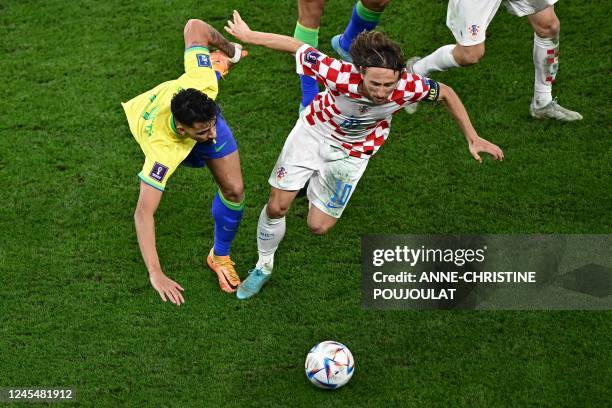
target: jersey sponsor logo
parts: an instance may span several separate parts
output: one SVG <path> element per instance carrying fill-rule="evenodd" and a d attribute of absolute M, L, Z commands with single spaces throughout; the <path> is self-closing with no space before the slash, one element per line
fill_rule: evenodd
<path fill-rule="evenodd" d="M 149 175 L 151 178 L 159 182 L 162 182 L 169 168 L 157 162 L 155 162 Z"/>
<path fill-rule="evenodd" d="M 304 57 L 305 62 L 307 62 L 310 64 L 316 64 L 317 61 L 320 55 L 319 53 L 313 50 L 308 50 L 310 51 L 307 51 Z"/>
<path fill-rule="evenodd" d="M 437 101 L 439 96 L 439 85 L 437 82 L 427 78 L 427 82 L 430 88 L 427 96 L 428 97 L 424 98 L 430 101 Z"/>
<path fill-rule="evenodd" d="M 199 67 L 212 67 L 210 56 L 207 54 L 197 54 L 197 62 Z"/>

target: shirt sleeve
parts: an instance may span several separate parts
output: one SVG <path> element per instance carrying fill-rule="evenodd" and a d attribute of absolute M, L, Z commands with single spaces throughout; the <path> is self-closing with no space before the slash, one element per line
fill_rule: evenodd
<path fill-rule="evenodd" d="M 407 103 L 415 103 L 421 101 L 429 101 L 434 102 L 438 100 L 439 94 L 439 84 L 432 79 L 404 71 L 401 76 L 397 88 L 394 92 L 393 99 L 403 99 Z"/>
<path fill-rule="evenodd" d="M 178 85 L 184 89 L 189 88 L 197 89 L 207 94 L 210 98 L 215 99 L 218 93 L 218 87 L 217 78 L 212 63 L 211 57 L 208 48 L 200 46 L 196 46 L 185 49 L 184 58 L 184 64 L 185 72 L 182 76 L 178 78 Z"/>
<path fill-rule="evenodd" d="M 350 75 L 354 65 L 330 57 L 324 54 L 307 44 L 303 44 L 297 51 L 295 56 L 296 60 L 296 72 L 301 75 L 305 75 L 315 79 L 328 89 L 341 92 L 348 92 L 353 79 Z"/>
<path fill-rule="evenodd" d="M 141 171 L 137 176 L 145 183 L 161 191 L 164 191 L 167 181 L 174 171 L 175 171 L 176 167 L 172 166 L 168 163 L 164 163 L 160 161 L 146 157 L 145 162 Z"/>

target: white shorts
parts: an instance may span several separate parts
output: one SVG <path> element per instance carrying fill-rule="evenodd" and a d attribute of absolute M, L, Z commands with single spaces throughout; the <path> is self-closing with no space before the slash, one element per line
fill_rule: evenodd
<path fill-rule="evenodd" d="M 458 44 L 465 46 L 475 45 L 484 42 L 487 28 L 497 11 L 500 5 L 502 0 L 450 0 L 448 5 L 447 14 L 447 26 L 452 32 Z M 506 0 L 505 5 L 508 11 L 512 14 L 521 17 L 533 14 L 542 10 L 556 3 L 559 0 Z"/>
<path fill-rule="evenodd" d="M 323 212 L 335 218 L 340 218 L 345 208 L 368 164 L 368 160 L 349 156 L 344 148 L 329 143 L 322 136 L 314 135 L 308 132 L 300 118 L 287 138 L 268 181 L 271 186 L 282 190 L 291 191 L 299 190 L 309 181 L 307 196 L 310 202 Z"/>

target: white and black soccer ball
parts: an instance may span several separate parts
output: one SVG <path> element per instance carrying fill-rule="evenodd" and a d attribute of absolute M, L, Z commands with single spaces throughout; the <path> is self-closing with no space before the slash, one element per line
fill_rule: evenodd
<path fill-rule="evenodd" d="M 305 372 L 307 377 L 315 386 L 325 389 L 335 389 L 343 386 L 350 380 L 354 372 L 354 359 L 350 350 L 343 344 L 333 341 L 323 341 L 312 348 L 307 355 L 305 365 Z"/>

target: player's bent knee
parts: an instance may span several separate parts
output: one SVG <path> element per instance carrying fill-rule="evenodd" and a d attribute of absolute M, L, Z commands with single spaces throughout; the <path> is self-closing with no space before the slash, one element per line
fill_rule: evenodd
<path fill-rule="evenodd" d="M 227 200 L 234 203 L 241 203 L 244 199 L 244 189 L 242 184 L 239 185 L 229 186 L 221 190 L 223 197 Z"/>
<path fill-rule="evenodd" d="M 548 20 L 542 24 L 538 25 L 535 29 L 537 35 L 542 38 L 553 38 L 558 36 L 560 31 L 560 22 L 556 16 Z"/>
<path fill-rule="evenodd" d="M 369 9 L 374 11 L 379 12 L 383 11 L 386 7 L 390 0 L 363 0 L 362 2 L 365 7 Z"/>
<path fill-rule="evenodd" d="M 276 219 L 281 218 L 285 216 L 289 210 L 290 206 L 286 205 L 282 205 L 282 203 L 275 201 L 270 200 L 267 205 L 267 211 L 266 209 L 267 215 L 271 218 Z"/>
<path fill-rule="evenodd" d="M 333 225 L 320 224 L 316 223 L 310 223 L 309 221 L 308 225 L 309 229 L 313 234 L 318 235 L 323 235 L 330 231 L 333 227 Z"/>

